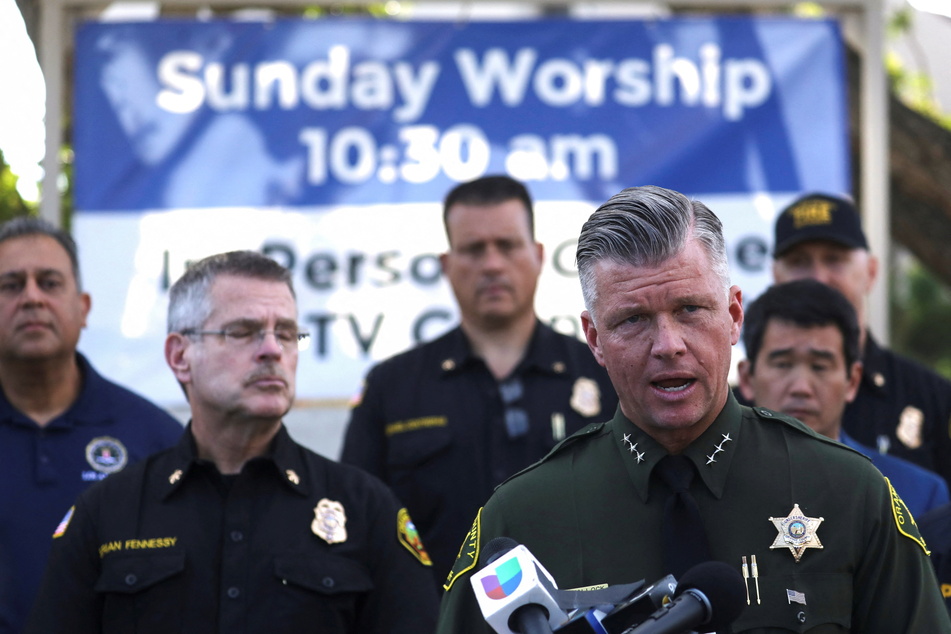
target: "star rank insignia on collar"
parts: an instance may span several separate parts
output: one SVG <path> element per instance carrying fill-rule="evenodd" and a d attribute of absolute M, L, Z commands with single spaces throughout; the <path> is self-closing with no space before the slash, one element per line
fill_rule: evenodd
<path fill-rule="evenodd" d="M 706 456 L 707 460 L 706 465 L 710 465 L 717 462 L 715 458 L 717 454 L 724 451 L 724 444 L 733 440 L 728 433 L 726 434 L 721 434 L 722 439 L 718 445 L 714 445 L 714 449 L 711 455 Z"/>
<path fill-rule="evenodd" d="M 805 517 L 797 503 L 786 517 L 770 517 L 769 521 L 778 529 L 778 535 L 769 549 L 788 548 L 793 555 L 796 562 L 799 562 L 806 548 L 824 548 L 817 535 L 817 529 L 824 518 L 820 517 L 816 518 Z"/>
<path fill-rule="evenodd" d="M 630 434 L 624 434 L 623 441 L 631 454 L 635 458 L 637 463 L 639 464 L 643 462 L 645 458 L 645 452 L 641 452 L 637 451 L 638 443 L 631 442 L 630 438 Z"/>

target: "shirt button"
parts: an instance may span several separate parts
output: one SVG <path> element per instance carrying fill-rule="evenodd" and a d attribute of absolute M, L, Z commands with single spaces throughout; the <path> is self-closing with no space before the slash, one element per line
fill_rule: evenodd
<path fill-rule="evenodd" d="M 231 587 L 227 589 L 227 596 L 232 599 L 236 599 L 240 595 L 240 591 L 239 588 L 235 587 Z"/>
<path fill-rule="evenodd" d="M 333 578 L 329 577 L 325 577 L 322 581 L 323 586 L 327 588 L 332 588 L 335 586 L 335 582 Z"/>
<path fill-rule="evenodd" d="M 238 542 L 242 541 L 244 536 L 242 532 L 237 530 L 235 530 L 230 533 L 231 540 L 234 542 Z"/>
<path fill-rule="evenodd" d="M 137 576 L 134 574 L 129 574 L 124 578 L 125 582 L 128 586 L 132 586 L 136 584 L 137 582 Z"/>

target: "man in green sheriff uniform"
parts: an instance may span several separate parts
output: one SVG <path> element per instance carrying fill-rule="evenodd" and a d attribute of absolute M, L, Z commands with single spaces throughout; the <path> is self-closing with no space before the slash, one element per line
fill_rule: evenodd
<path fill-rule="evenodd" d="M 696 473 L 688 490 L 698 504 L 711 558 L 742 569 L 747 561 L 749 604 L 726 632 L 895 633 L 951 632 L 922 538 L 901 500 L 866 457 L 818 435 L 791 418 L 737 404 L 727 383 L 731 346 L 737 342 L 743 319 L 741 290 L 729 284 L 721 222 L 703 204 L 659 187 L 625 189 L 596 211 L 581 230 L 578 263 L 587 310 L 582 314 L 587 340 L 597 360 L 606 367 L 620 398 L 619 410 L 612 421 L 587 427 L 555 448 L 545 459 L 502 484 L 479 513 L 446 584 L 438 631 L 444 634 L 491 631 L 483 620 L 468 578 L 477 569 L 480 551 L 492 537 L 507 536 L 526 546 L 551 573 L 560 589 L 656 580 L 672 571 L 665 554 L 665 504 L 671 493 L 654 468 L 668 456 L 686 456 Z"/>

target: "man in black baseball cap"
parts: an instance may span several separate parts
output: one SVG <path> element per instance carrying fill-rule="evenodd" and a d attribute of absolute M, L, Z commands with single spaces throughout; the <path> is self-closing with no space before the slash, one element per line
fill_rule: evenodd
<path fill-rule="evenodd" d="M 869 251 L 860 216 L 853 202 L 849 198 L 823 193 L 811 193 L 795 200 L 780 213 L 775 225 L 773 277 L 777 284 L 810 277 L 835 288 L 845 295 L 855 308 L 861 330 L 863 374 L 857 397 L 847 407 L 843 416 L 843 427 L 853 438 L 884 453 L 890 453 L 937 472 L 951 483 L 951 438 L 948 425 L 951 418 L 951 383 L 930 370 L 879 345 L 868 331 L 866 299 L 877 277 L 879 261 Z"/>
<path fill-rule="evenodd" d="M 868 249 L 867 241 L 861 226 L 861 220 L 852 202 L 846 199 L 822 194 L 811 194 L 798 199 L 785 209 L 778 219 L 775 228 L 775 248 L 774 252 L 777 258 L 796 245 L 808 241 L 823 240 L 839 244 L 852 249 Z"/>

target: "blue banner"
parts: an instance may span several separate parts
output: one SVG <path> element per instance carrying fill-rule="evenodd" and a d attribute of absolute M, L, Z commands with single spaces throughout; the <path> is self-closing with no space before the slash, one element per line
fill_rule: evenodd
<path fill-rule="evenodd" d="M 723 219 L 733 281 L 750 301 L 770 282 L 771 225 L 778 208 L 805 190 L 850 191 L 846 94 L 842 41 L 835 21 L 732 17 L 639 21 L 402 22 L 374 20 L 300 20 L 263 23 L 174 21 L 83 24 L 76 33 L 74 140 L 76 215 L 73 222 L 85 284 L 94 304 L 81 345 L 103 373 L 165 404 L 181 404 L 182 394 L 162 359 L 168 287 L 192 261 L 228 249 L 257 249 L 269 254 L 292 270 L 303 327 L 313 332 L 313 346 L 300 354 L 298 395 L 304 401 L 341 404 L 356 393 L 368 364 L 439 335 L 458 321 L 456 305 L 440 268 L 438 255 L 445 250 L 440 201 L 454 184 L 490 173 L 507 173 L 526 182 L 535 199 L 536 236 L 546 249 L 536 300 L 538 316 L 561 331 L 579 336 L 582 305 L 573 256 L 580 227 L 596 206 L 626 186 L 650 184 L 673 188 L 704 201 Z"/>
<path fill-rule="evenodd" d="M 649 182 L 688 192 L 843 190 L 849 185 L 842 49 L 836 22 L 786 19 L 708 18 L 634 22 L 572 21 L 437 23 L 350 20 L 282 21 L 271 23 L 161 21 L 141 24 L 85 24 L 77 33 L 75 116 L 75 201 L 79 210 L 115 211 L 211 207 L 313 206 L 438 200 L 455 183 L 489 173 L 507 172 L 528 181 L 536 198 L 602 201 L 626 185 Z"/>

